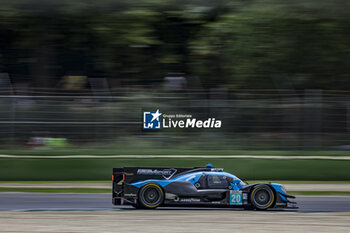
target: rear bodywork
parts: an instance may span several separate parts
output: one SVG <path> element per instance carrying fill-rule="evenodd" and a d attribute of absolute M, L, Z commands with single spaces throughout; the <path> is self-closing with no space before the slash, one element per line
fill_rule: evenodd
<path fill-rule="evenodd" d="M 225 172 L 221 169 L 204 167 L 190 168 L 175 168 L 153 167 L 126 167 L 122 168 L 114 168 L 112 177 L 113 183 L 113 204 L 118 205 L 132 205 L 136 207 L 138 204 L 138 195 L 139 191 L 143 186 L 151 183 L 156 184 L 163 189 L 165 196 L 162 206 L 201 206 L 224 207 L 239 207 L 248 209 L 253 207 L 251 201 L 250 195 L 255 186 L 261 184 L 247 184 L 232 174 Z M 295 208 L 295 202 L 290 201 L 293 196 L 287 194 L 285 189 L 281 184 L 273 183 L 266 183 L 274 192 L 275 199 L 269 208 Z"/>

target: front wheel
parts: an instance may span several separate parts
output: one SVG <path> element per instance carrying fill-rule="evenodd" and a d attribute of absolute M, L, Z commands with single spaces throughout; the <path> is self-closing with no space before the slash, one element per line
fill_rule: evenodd
<path fill-rule="evenodd" d="M 139 199 L 138 204 L 139 202 L 140 207 L 151 209 L 157 208 L 159 206 L 163 203 L 164 199 L 164 193 L 162 189 L 159 185 L 152 183 L 144 185 L 141 189 L 140 189 L 138 197 Z"/>
<path fill-rule="evenodd" d="M 267 185 L 259 185 L 255 186 L 251 193 L 250 198 L 251 198 L 251 202 L 257 210 L 265 210 L 272 206 L 274 204 L 275 196 L 275 195 L 272 189 Z"/>

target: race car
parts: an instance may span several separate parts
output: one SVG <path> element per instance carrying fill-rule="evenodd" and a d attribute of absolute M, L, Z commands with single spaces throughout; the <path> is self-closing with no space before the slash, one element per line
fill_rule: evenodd
<path fill-rule="evenodd" d="M 142 208 L 153 209 L 162 206 L 183 206 L 226 207 L 237 207 L 247 209 L 263 210 L 277 208 L 297 208 L 296 203 L 289 200 L 296 197 L 289 195 L 283 185 L 275 183 L 262 183 L 248 184 L 232 174 L 225 172 L 220 168 L 215 168 L 208 164 L 206 167 L 182 168 L 148 167 L 135 167 L 113 168 L 113 173 L 112 177 L 113 183 L 113 197 L 112 201 L 114 205 L 131 205 L 137 208 Z"/>

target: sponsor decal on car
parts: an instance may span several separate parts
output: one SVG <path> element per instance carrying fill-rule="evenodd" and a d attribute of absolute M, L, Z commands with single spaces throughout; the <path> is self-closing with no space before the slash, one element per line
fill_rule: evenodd
<path fill-rule="evenodd" d="M 137 172 L 138 175 L 157 175 L 161 176 L 166 179 L 170 179 L 177 171 L 176 169 L 172 168 L 170 169 L 165 169 L 161 170 L 155 169 L 138 169 Z"/>
<path fill-rule="evenodd" d="M 180 198 L 180 202 L 200 202 L 200 199 L 198 198 Z"/>
<path fill-rule="evenodd" d="M 138 195 L 130 193 L 127 193 L 123 195 L 126 197 L 135 197 Z"/>
<path fill-rule="evenodd" d="M 231 190 L 230 193 L 230 197 L 229 204 L 232 205 L 242 205 L 242 193 L 241 191 L 237 191 Z"/>

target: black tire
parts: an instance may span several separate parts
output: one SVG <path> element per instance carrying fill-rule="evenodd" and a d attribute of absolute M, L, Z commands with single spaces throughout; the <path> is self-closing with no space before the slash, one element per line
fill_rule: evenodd
<path fill-rule="evenodd" d="M 152 209 L 156 208 L 162 204 L 164 200 L 164 193 L 162 188 L 158 185 L 153 183 L 150 183 L 145 185 L 141 188 L 139 192 L 138 199 L 139 207 L 143 208 Z"/>
<path fill-rule="evenodd" d="M 275 195 L 273 190 L 267 185 L 256 185 L 251 192 L 250 196 L 252 205 L 258 210 L 265 210 L 269 208 L 272 208 L 275 202 Z"/>

